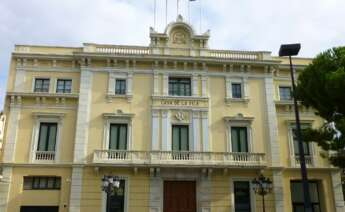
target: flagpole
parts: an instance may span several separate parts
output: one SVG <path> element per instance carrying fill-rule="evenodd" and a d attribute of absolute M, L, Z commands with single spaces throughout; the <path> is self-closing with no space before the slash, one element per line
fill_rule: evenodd
<path fill-rule="evenodd" d="M 200 35 L 202 32 L 202 0 L 200 0 L 200 6 L 199 10 L 200 8 L 199 14 L 200 12 L 199 16 L 200 14 L 200 20 L 198 21 L 200 21 L 199 25 L 200 23 L 199 27 L 200 31 Z"/>
<path fill-rule="evenodd" d="M 156 0 L 154 0 L 154 28 L 156 31 L 156 2 L 157 4 Z"/>
<path fill-rule="evenodd" d="M 167 26 L 168 9 L 168 7 L 167 3 L 168 5 L 168 0 L 166 0 L 165 5 L 165 22 Z"/>
<path fill-rule="evenodd" d="M 190 9 L 190 0 L 188 0 L 188 19 L 189 23 L 191 23 L 191 19 L 190 12 L 191 14 Z"/>

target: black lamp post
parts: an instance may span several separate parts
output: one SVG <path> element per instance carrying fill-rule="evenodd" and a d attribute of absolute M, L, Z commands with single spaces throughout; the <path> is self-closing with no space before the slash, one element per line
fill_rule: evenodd
<path fill-rule="evenodd" d="M 120 181 L 118 177 L 116 176 L 104 176 L 102 179 L 102 190 L 107 193 L 106 208 L 106 212 L 110 212 L 111 208 L 111 196 L 113 195 L 114 191 L 120 187 Z"/>
<path fill-rule="evenodd" d="M 302 179 L 303 188 L 304 200 L 304 207 L 306 212 L 310 212 L 312 211 L 310 198 L 308 181 L 306 165 L 305 160 L 304 149 L 301 132 L 300 120 L 298 106 L 297 101 L 295 97 L 295 93 L 294 92 L 296 88 L 294 76 L 294 72 L 292 62 L 291 56 L 297 56 L 302 45 L 298 44 L 282 44 L 279 51 L 279 56 L 289 56 L 290 68 L 291 79 L 292 85 L 292 89 L 294 105 L 295 116 L 296 122 L 296 126 L 297 130 L 296 134 L 298 142 L 298 146 L 300 159 L 300 164 Z"/>
<path fill-rule="evenodd" d="M 272 190 L 272 181 L 268 178 L 264 177 L 263 174 L 259 174 L 261 175 L 257 178 L 254 178 L 252 181 L 253 189 L 255 193 L 261 196 L 262 196 L 263 212 L 265 212 L 265 195 L 269 194 Z"/>

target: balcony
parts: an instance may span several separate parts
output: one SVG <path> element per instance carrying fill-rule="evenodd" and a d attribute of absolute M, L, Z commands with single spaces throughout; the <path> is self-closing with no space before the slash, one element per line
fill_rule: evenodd
<path fill-rule="evenodd" d="M 241 153 L 219 152 L 185 152 L 181 151 L 177 152 L 171 151 L 129 151 L 107 150 L 95 150 L 93 157 L 93 164 L 104 164 L 119 166 L 151 166 L 196 167 L 213 167 L 217 168 L 236 167 L 261 167 L 266 165 L 265 157 L 265 153 Z"/>
<path fill-rule="evenodd" d="M 305 155 L 305 162 L 307 167 L 315 167 L 315 162 L 313 156 L 309 155 Z M 300 167 L 300 156 L 296 155 L 292 155 L 291 158 L 292 159 L 291 162 L 291 166 L 294 167 Z"/>
<path fill-rule="evenodd" d="M 55 160 L 55 151 L 36 151 L 35 154 L 35 162 L 51 162 Z"/>

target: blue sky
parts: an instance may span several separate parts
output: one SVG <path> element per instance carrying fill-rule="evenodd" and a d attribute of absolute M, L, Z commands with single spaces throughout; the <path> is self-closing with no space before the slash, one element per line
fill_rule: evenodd
<path fill-rule="evenodd" d="M 86 42 L 114 44 L 149 45 L 149 27 L 153 25 L 153 0 L 31 0 L 0 0 L 0 109 L 3 108 L 3 102 L 11 53 L 15 44 L 36 44 L 74 46 L 79 46 Z M 250 50 L 267 50 L 276 55 L 281 43 L 302 42 L 300 56 L 312 57 L 321 51 L 336 46 L 345 45 L 345 29 L 344 25 L 345 15 L 344 11 L 345 5 L 345 0 L 198 0 L 191 3 L 190 20 L 196 31 L 200 32 L 199 9 L 202 5 L 202 14 L 201 31 L 211 30 L 210 48 L 219 49 Z M 156 31 L 163 31 L 165 24 L 165 0 L 157 0 L 157 18 Z M 176 0 L 168 0 L 168 23 L 176 18 Z M 180 12 L 188 20 L 188 0 L 180 0 Z"/>

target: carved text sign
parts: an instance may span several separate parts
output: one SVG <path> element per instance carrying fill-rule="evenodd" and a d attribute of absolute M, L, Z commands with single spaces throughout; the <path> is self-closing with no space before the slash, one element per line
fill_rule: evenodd
<path fill-rule="evenodd" d="M 199 101 L 197 100 L 162 100 L 160 101 L 161 105 L 176 106 L 199 106 Z"/>

